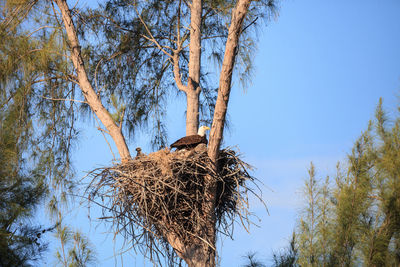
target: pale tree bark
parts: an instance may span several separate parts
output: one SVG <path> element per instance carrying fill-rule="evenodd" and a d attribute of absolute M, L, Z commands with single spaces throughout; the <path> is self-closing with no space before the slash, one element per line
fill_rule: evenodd
<path fill-rule="evenodd" d="M 167 239 L 169 243 L 174 249 L 179 257 L 187 263 L 189 267 L 211 267 L 215 266 L 215 253 L 209 253 L 205 248 L 201 240 L 193 240 L 193 243 L 189 244 L 183 244 L 180 239 L 172 234 L 167 234 Z"/>
<path fill-rule="evenodd" d="M 131 158 L 130 153 L 121 130 L 121 124 L 119 127 L 112 118 L 110 114 L 101 102 L 100 98 L 96 93 L 88 79 L 87 73 L 84 66 L 84 62 L 81 55 L 81 49 L 74 24 L 73 23 L 71 14 L 67 2 L 64 0 L 54 0 L 61 12 L 69 43 L 71 50 L 71 57 L 77 76 L 78 83 L 85 98 L 91 109 L 103 124 L 115 143 L 122 161 L 127 160 Z"/>
<path fill-rule="evenodd" d="M 192 135 L 197 133 L 199 125 L 199 95 L 201 90 L 200 85 L 200 77 L 201 55 L 201 40 L 202 8 L 202 0 L 193 0 L 190 7 L 191 14 L 190 33 L 189 55 L 188 78 L 187 89 L 186 93 L 187 97 L 186 135 Z"/>
<path fill-rule="evenodd" d="M 252 0 L 238 0 L 237 4 L 232 12 L 232 17 L 225 48 L 225 52 L 220 75 L 218 94 L 215 107 L 213 121 L 210 133 L 208 148 L 208 154 L 212 161 L 216 162 L 218 155 L 223 133 L 229 99 L 231 88 L 232 77 L 239 41 L 244 19 L 247 13 Z"/>
<path fill-rule="evenodd" d="M 252 0 L 239 0 L 232 12 L 232 17 L 225 48 L 225 52 L 221 71 L 218 94 L 210 136 L 210 141 L 208 145 L 208 154 L 213 163 L 215 168 L 217 168 L 216 163 L 220 145 L 222 138 L 231 87 L 232 75 L 239 42 L 239 38 L 241 33 L 244 19 L 247 13 Z M 215 266 L 215 260 L 216 252 L 215 248 L 216 240 L 216 219 L 215 215 L 216 193 L 216 181 L 212 180 L 211 177 L 206 177 L 206 183 L 205 196 L 206 202 L 204 208 L 204 213 L 206 217 L 206 224 L 203 231 L 202 241 L 185 248 L 185 252 L 183 257 L 190 267 L 202 267 Z"/>

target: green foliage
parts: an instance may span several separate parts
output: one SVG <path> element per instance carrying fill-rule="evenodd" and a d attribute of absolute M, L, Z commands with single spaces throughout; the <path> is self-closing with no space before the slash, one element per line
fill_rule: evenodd
<path fill-rule="evenodd" d="M 305 192 L 306 206 L 299 222 L 297 246 L 299 250 L 297 263 L 302 266 L 398 266 L 400 262 L 399 251 L 400 216 L 400 116 L 391 122 L 387 119 L 380 100 L 376 113 L 376 118 L 356 142 L 344 166 L 338 165 L 335 183 L 330 183 L 328 178 L 323 182 L 315 177 L 315 172 L 313 164 L 309 171 L 309 178 L 305 184 Z"/>
<path fill-rule="evenodd" d="M 35 169 L 31 169 L 23 159 L 23 155 L 27 141 L 31 131 L 30 124 L 24 113 L 18 107 L 17 102 L 6 110 L 0 108 L 0 216 L 0 266 L 29 266 L 41 257 L 42 253 L 46 248 L 46 244 L 41 237 L 46 232 L 50 230 L 34 225 L 31 219 L 35 214 L 35 210 L 38 205 L 46 195 L 47 189 L 43 181 L 43 177 L 37 174 Z"/>
<path fill-rule="evenodd" d="M 256 253 L 248 253 L 245 257 L 248 261 L 249 262 L 244 265 L 241 266 L 245 267 L 266 267 L 266 265 L 256 258 Z"/>
<path fill-rule="evenodd" d="M 9 256 L 7 266 L 21 266 L 28 265 L 30 261 L 39 259 L 46 244 L 41 238 L 45 232 L 52 230 L 30 225 L 29 220 L 34 214 L 35 207 L 45 199 L 50 212 L 54 216 L 56 225 L 60 224 L 61 220 L 60 212 L 68 199 L 68 194 L 75 186 L 70 157 L 73 146 L 77 136 L 76 123 L 81 106 L 79 102 L 65 100 L 79 98 L 71 81 L 75 79 L 67 60 L 67 45 L 63 38 L 63 32 L 53 14 L 48 2 L 28 1 L 3 1 L 0 25 L 0 105 L 2 145 L 0 162 L 3 168 L 0 170 L 2 199 L 1 218 L 2 222 L 1 243 L 2 252 Z"/>
<path fill-rule="evenodd" d="M 20 114 L 19 120 L 26 121 L 27 126 L 36 129 L 25 136 L 25 149 L 31 152 L 23 155 L 29 159 L 31 165 L 35 165 L 37 174 L 45 176 L 56 186 L 70 187 L 66 178 L 70 173 L 70 165 L 69 152 L 76 133 L 74 126 L 76 106 L 72 103 L 64 101 L 54 101 L 50 99 L 65 99 L 74 98 L 75 88 L 66 86 L 69 73 L 64 56 L 66 45 L 59 37 L 60 33 L 55 21 L 51 21 L 51 17 L 47 12 L 48 8 L 36 2 L 17 1 L 13 3 L 5 2 L 10 6 L 2 10 L 4 16 L 0 29 L 1 38 L 0 43 L 0 90 L 1 94 L 0 103 L 1 110 L 8 110 L 15 108 L 15 112 Z M 10 30 L 10 23 L 13 27 L 13 31 Z M 16 14 L 23 17 L 15 17 Z M 37 21 L 43 23 L 38 25 Z"/>
<path fill-rule="evenodd" d="M 287 248 L 283 251 L 279 253 L 274 252 L 273 255 L 273 267 L 295 267 L 300 266 L 296 263 L 298 260 L 298 251 L 296 243 L 296 235 L 294 231 L 293 234 L 289 244 L 289 247 Z"/>
<path fill-rule="evenodd" d="M 57 227 L 57 231 L 56 236 L 61 243 L 61 247 L 56 253 L 57 263 L 62 266 L 75 267 L 83 267 L 91 265 L 96 263 L 96 256 L 88 239 L 85 237 L 78 231 L 73 232 L 69 227 L 59 224 Z"/>
<path fill-rule="evenodd" d="M 317 238 L 318 232 L 317 226 L 320 215 L 317 204 L 320 197 L 320 193 L 315 176 L 315 169 L 313 164 L 311 163 L 309 171 L 309 179 L 305 181 L 304 195 L 306 196 L 306 201 L 307 205 L 304 211 L 304 215 L 300 218 L 299 233 L 299 248 L 300 254 L 298 262 L 302 266 L 318 266 L 318 259 L 320 254 L 318 245 L 319 239 Z"/>

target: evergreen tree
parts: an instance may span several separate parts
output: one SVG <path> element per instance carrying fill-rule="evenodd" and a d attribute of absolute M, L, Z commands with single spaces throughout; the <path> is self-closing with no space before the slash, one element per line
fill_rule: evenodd
<path fill-rule="evenodd" d="M 374 192 L 368 197 L 372 199 L 370 220 L 374 223 L 371 232 L 371 240 L 368 252 L 364 254 L 365 261 L 371 266 L 387 266 L 391 263 L 400 264 L 398 255 L 400 226 L 400 116 L 394 120 L 393 124 L 389 123 L 382 108 L 382 99 L 380 101 L 376 111 L 376 119 L 374 124 L 375 132 L 377 136 L 372 152 L 374 157 L 374 170 L 373 174 L 374 182 Z M 373 209 L 374 206 L 378 207 L 377 211 Z"/>
<path fill-rule="evenodd" d="M 1 264 L 8 266 L 24 266 L 40 258 L 46 246 L 42 235 L 49 231 L 58 230 L 62 219 L 61 212 L 62 204 L 67 200 L 67 195 L 75 185 L 70 160 L 70 151 L 77 134 L 75 123 L 78 104 L 64 99 L 74 99 L 75 86 L 69 84 L 72 77 L 64 56 L 66 44 L 60 36 L 60 32 L 48 3 L 36 1 L 2 1 L 0 19 L 0 142 L 0 167 L 1 229 Z M 46 203 L 51 212 L 56 215 L 54 227 L 45 228 L 31 224 L 31 219 L 35 213 L 36 208 L 39 203 Z"/>
<path fill-rule="evenodd" d="M 306 196 L 307 202 L 306 200 L 307 205 L 305 209 L 304 214 L 300 219 L 299 232 L 299 257 L 298 261 L 301 266 L 319 266 L 319 258 L 318 235 L 317 226 L 319 218 L 319 215 L 317 207 L 317 202 L 318 202 L 320 193 L 315 176 L 315 169 L 312 163 L 309 170 L 309 179 L 305 181 L 304 195 Z"/>
<path fill-rule="evenodd" d="M 70 50 L 69 54 L 76 73 L 75 78 L 83 94 L 85 102 L 104 125 L 104 132 L 108 133 L 113 140 L 119 153 L 122 163 L 128 162 L 131 158 L 131 154 L 127 145 L 123 117 L 116 121 L 109 110 L 111 95 L 116 92 L 119 98 L 127 102 L 122 104 L 127 106 L 124 113 L 129 119 L 135 110 L 129 107 L 128 101 L 137 99 L 129 96 L 133 93 L 139 93 L 139 100 L 155 99 L 153 106 L 159 111 L 158 101 L 161 90 L 160 83 L 161 76 L 168 68 L 178 89 L 186 94 L 187 104 L 186 135 L 194 134 L 197 130 L 199 123 L 199 96 L 202 89 L 200 84 L 201 62 L 202 47 L 201 42 L 206 35 L 208 28 L 204 28 L 202 21 L 202 13 L 207 10 L 208 1 L 194 0 L 189 3 L 185 1 L 135 1 L 123 6 L 123 2 L 119 2 L 128 13 L 122 16 L 123 23 L 133 21 L 142 26 L 131 28 L 116 39 L 134 36 L 134 41 L 139 40 L 139 49 L 149 52 L 156 51 L 151 57 L 157 66 L 163 65 L 161 69 L 152 69 L 155 65 L 145 60 L 147 55 L 134 62 L 141 64 L 132 66 L 134 74 L 138 73 L 136 67 L 146 66 L 150 68 L 152 75 L 146 71 L 142 74 L 145 81 L 149 78 L 156 77 L 156 82 L 148 86 L 140 87 L 140 76 L 134 76 L 134 86 L 139 85 L 139 90 L 128 88 L 128 98 L 124 97 L 116 91 L 105 92 L 102 88 L 97 88 L 97 81 L 96 70 L 103 59 L 99 60 L 94 71 L 90 72 L 90 66 L 86 67 L 87 61 L 85 50 L 81 46 L 78 34 L 80 20 L 74 17 L 74 10 L 70 10 L 68 3 L 64 0 L 55 0 L 54 2 L 60 10 L 68 44 Z M 224 25 L 226 29 L 221 39 L 225 41 L 223 47 L 223 58 L 219 78 L 219 85 L 212 103 L 212 123 L 207 151 L 215 172 L 218 171 L 216 162 L 218 157 L 226 119 L 227 109 L 236 59 L 239 54 L 242 34 L 253 23 L 246 20 L 251 18 L 252 10 L 269 13 L 274 7 L 274 1 L 261 1 L 239 0 L 234 2 L 222 1 L 217 3 L 225 3 L 225 18 L 229 18 L 230 23 L 218 25 Z M 178 237 L 169 238 L 173 232 L 164 237 L 175 251 L 191 266 L 215 266 L 215 246 L 217 229 L 215 212 L 217 191 L 217 182 L 213 179 L 205 179 L 206 186 L 203 212 L 207 222 L 201 237 L 192 240 L 188 243 L 183 243 Z M 184 49 L 188 45 L 187 76 L 184 83 L 180 65 L 180 57 L 184 58 Z M 166 26 L 171 38 L 165 38 L 169 35 L 163 33 L 164 28 L 158 29 L 158 25 Z M 112 59 L 120 54 L 118 50 L 105 60 Z M 217 10 L 216 17 L 217 22 L 219 12 L 218 8 L 209 8 L 210 12 Z M 123 75 L 125 81 L 132 82 L 131 77 Z M 124 25 L 117 25 L 117 29 L 125 29 Z M 109 16 L 110 22 L 114 23 L 114 17 Z M 157 127 L 162 128 L 161 124 L 157 122 Z M 90 82 L 92 73 L 94 82 Z M 160 34 L 162 38 L 154 37 Z M 139 104 L 134 101 L 135 107 Z"/>
<path fill-rule="evenodd" d="M 297 264 L 298 258 L 298 250 L 296 242 L 296 235 L 294 231 L 288 247 L 282 252 L 274 252 L 273 255 L 273 267 L 295 267 L 300 266 Z"/>
<path fill-rule="evenodd" d="M 46 248 L 46 243 L 41 236 L 50 229 L 46 229 L 42 227 L 36 222 L 32 221 L 37 206 L 43 199 L 46 194 L 47 189 L 41 176 L 34 170 L 28 168 L 28 164 L 23 160 L 23 155 L 25 148 L 27 135 L 29 135 L 30 129 L 27 119 L 21 111 L 16 105 L 12 105 L 6 110 L 0 108 L 0 216 L 0 266 L 29 266 L 41 257 L 43 252 Z"/>
<path fill-rule="evenodd" d="M 88 266 L 96 262 L 96 256 L 94 252 L 91 247 L 90 241 L 78 231 L 73 232 L 66 226 L 62 226 L 61 224 L 57 226 L 57 236 L 61 243 L 61 249 L 56 252 L 56 256 L 57 262 L 60 266 L 77 267 L 81 267 Z"/>
<path fill-rule="evenodd" d="M 368 128 L 356 142 L 344 166 L 338 165 L 334 184 L 330 184 L 327 178 L 322 186 L 321 181 L 316 179 L 313 164 L 309 172 L 310 179 L 306 181 L 306 190 L 305 195 L 307 202 L 305 211 L 300 220 L 298 233 L 299 239 L 295 241 L 299 247 L 299 254 L 297 263 L 303 266 L 399 266 L 400 194 L 400 116 L 389 123 L 382 108 L 382 100 L 380 100 L 376 113 L 375 120 L 370 123 Z"/>

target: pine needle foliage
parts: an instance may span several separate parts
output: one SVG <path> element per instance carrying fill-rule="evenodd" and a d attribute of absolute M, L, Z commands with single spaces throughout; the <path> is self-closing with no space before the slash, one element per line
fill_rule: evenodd
<path fill-rule="evenodd" d="M 58 227 L 56 235 L 61 244 L 61 250 L 56 251 L 56 259 L 59 266 L 78 267 L 90 266 L 96 263 L 96 254 L 92 249 L 92 245 L 88 239 L 79 231 L 75 231 L 71 230 L 68 226 L 64 226 L 60 224 L 56 226 Z"/>
<path fill-rule="evenodd" d="M 24 113 L 19 110 L 16 105 L 11 105 L 8 110 L 0 109 L 0 216 L 0 266 L 30 266 L 36 261 L 40 259 L 47 246 L 41 235 L 50 230 L 40 226 L 39 223 L 32 220 L 36 209 L 46 195 L 47 189 L 43 181 L 43 177 L 37 174 L 35 170 L 30 168 L 28 164 L 24 161 L 23 154 L 26 147 L 26 143 L 31 131 L 29 123 Z"/>
<path fill-rule="evenodd" d="M 59 225 L 62 219 L 60 215 L 68 200 L 68 195 L 76 184 L 71 163 L 71 153 L 78 134 L 76 123 L 81 105 L 73 83 L 75 78 L 68 62 L 68 44 L 64 41 L 62 29 L 52 13 L 51 2 L 42 1 L 10 0 L 1 2 L 0 27 L 0 105 L 2 145 L 5 150 L 1 150 L 1 177 L 3 197 L 2 218 L 7 221 L 4 226 L 5 230 L 2 241 L 2 246 L 9 257 L 20 261 L 15 264 L 9 261 L 5 266 L 24 266 L 41 257 L 46 244 L 42 237 L 45 232 L 61 229 L 55 226 L 44 229 L 38 226 L 30 226 L 29 220 L 34 214 L 35 207 L 40 203 L 46 203 L 50 213 L 54 215 L 54 225 Z M 16 203 L 9 206 L 7 201 Z"/>
<path fill-rule="evenodd" d="M 320 215 L 318 209 L 317 205 L 320 195 L 319 188 L 317 187 L 317 183 L 315 175 L 315 168 L 312 162 L 309 171 L 309 179 L 305 181 L 304 194 L 306 197 L 306 201 L 307 205 L 304 211 L 304 215 L 300 218 L 299 233 L 300 231 L 299 242 L 299 246 L 300 256 L 298 261 L 301 266 L 318 266 L 318 259 L 319 255 L 318 246 L 317 242 L 318 242 L 317 236 L 318 232 L 317 229 L 318 219 Z"/>
<path fill-rule="evenodd" d="M 295 267 L 300 266 L 297 264 L 298 258 L 298 254 L 299 254 L 298 250 L 298 246 L 296 242 L 296 236 L 295 232 L 293 232 L 292 237 L 290 241 L 289 246 L 282 251 L 280 252 L 274 252 L 273 255 L 273 267 Z"/>
<path fill-rule="evenodd" d="M 248 262 L 244 265 L 241 266 L 243 267 L 266 267 L 266 266 L 262 261 L 258 260 L 255 253 L 250 252 L 245 256 L 244 256 Z"/>
<path fill-rule="evenodd" d="M 297 264 L 304 266 L 398 266 L 400 262 L 399 253 L 400 205 L 400 116 L 392 120 L 388 119 L 382 107 L 381 99 L 376 110 L 375 120 L 371 121 L 368 128 L 355 143 L 351 153 L 343 165 L 338 164 L 334 183 L 330 182 L 328 178 L 323 181 L 316 178 L 314 165 L 310 165 L 309 178 L 305 184 L 305 192 L 306 206 L 300 218 L 296 243 L 299 249 Z"/>

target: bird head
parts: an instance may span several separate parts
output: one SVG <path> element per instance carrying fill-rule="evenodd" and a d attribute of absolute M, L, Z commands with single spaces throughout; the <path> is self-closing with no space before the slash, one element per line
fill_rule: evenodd
<path fill-rule="evenodd" d="M 209 130 L 211 129 L 207 126 L 201 126 L 198 131 L 198 135 L 203 136 L 204 136 L 207 130 Z"/>

